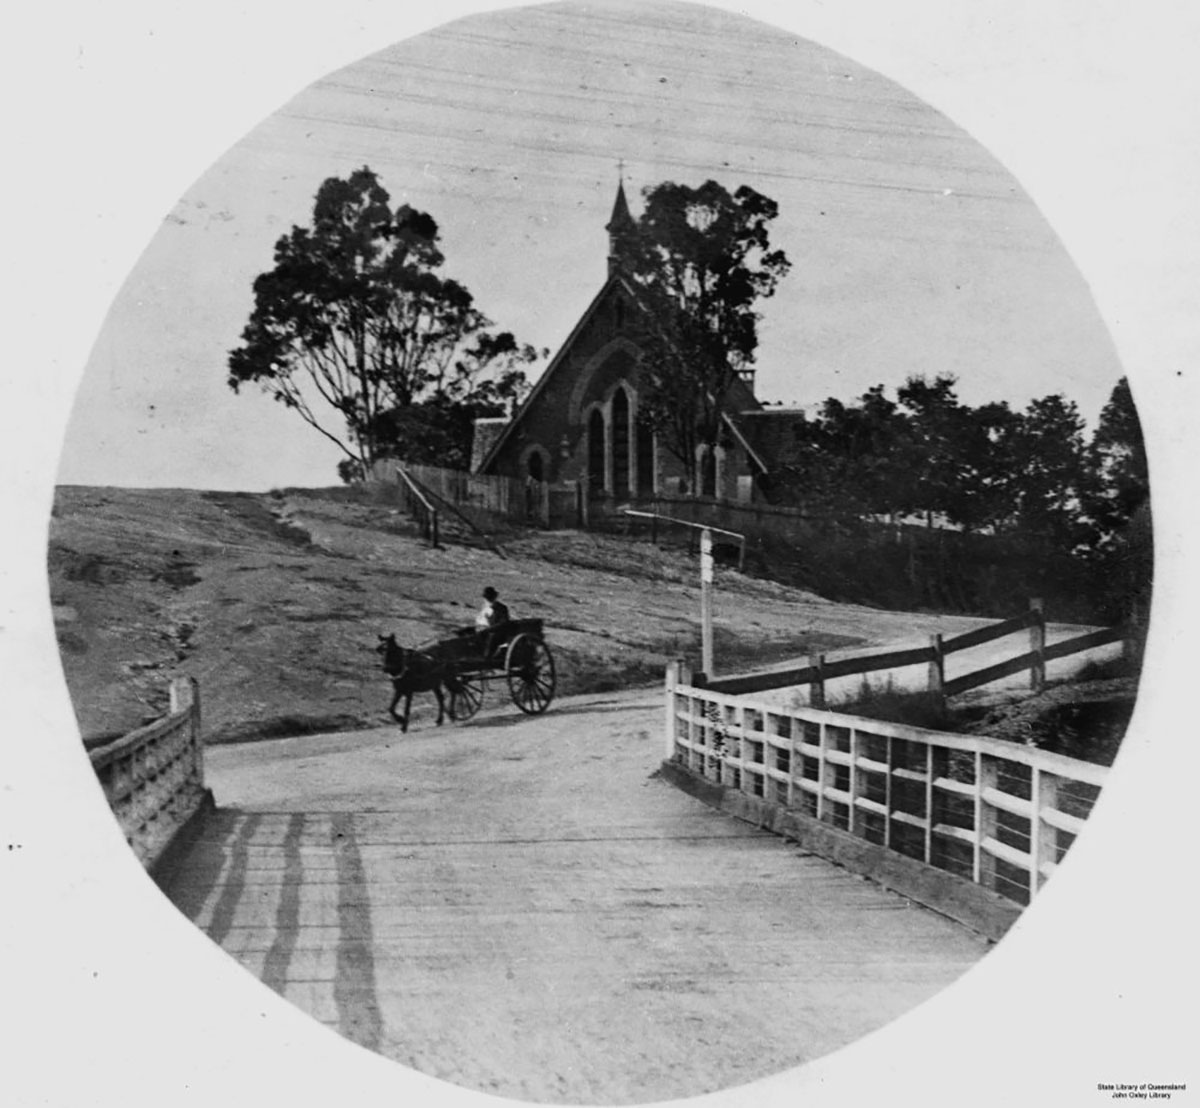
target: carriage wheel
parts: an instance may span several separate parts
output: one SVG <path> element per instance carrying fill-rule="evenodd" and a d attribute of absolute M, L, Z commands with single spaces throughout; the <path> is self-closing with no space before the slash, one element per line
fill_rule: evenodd
<path fill-rule="evenodd" d="M 549 648 L 542 639 L 522 632 L 511 640 L 506 651 L 504 666 L 511 697 L 515 705 L 523 712 L 530 715 L 541 714 L 549 705 L 555 692 L 555 667 Z"/>
<path fill-rule="evenodd" d="M 478 674 L 459 674 L 449 680 L 447 686 L 450 694 L 449 711 L 451 718 L 456 721 L 464 721 L 473 717 L 480 710 L 486 685 Z"/>

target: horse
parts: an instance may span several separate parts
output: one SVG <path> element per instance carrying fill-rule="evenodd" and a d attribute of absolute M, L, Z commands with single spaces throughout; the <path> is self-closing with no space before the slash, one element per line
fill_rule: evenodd
<path fill-rule="evenodd" d="M 402 732 L 406 734 L 413 693 L 433 691 L 439 707 L 436 725 L 442 725 L 445 712 L 443 690 L 447 677 L 446 663 L 423 651 L 405 648 L 398 645 L 394 634 L 380 636 L 376 652 L 382 656 L 384 670 L 393 681 L 394 695 L 387 711 L 400 723 Z M 405 700 L 403 716 L 396 712 L 396 707 L 402 696 Z"/>

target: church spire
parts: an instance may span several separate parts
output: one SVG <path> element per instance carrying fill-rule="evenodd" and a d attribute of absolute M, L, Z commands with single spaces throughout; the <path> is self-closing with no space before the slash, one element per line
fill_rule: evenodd
<path fill-rule="evenodd" d="M 626 250 L 630 240 L 636 232 L 636 224 L 630 211 L 623 186 L 623 173 L 622 173 L 610 219 L 605 228 L 609 235 L 608 271 L 611 276 L 620 270 L 625 260 Z"/>

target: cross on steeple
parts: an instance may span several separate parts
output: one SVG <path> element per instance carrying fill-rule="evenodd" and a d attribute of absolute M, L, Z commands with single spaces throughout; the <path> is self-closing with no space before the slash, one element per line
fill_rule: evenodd
<path fill-rule="evenodd" d="M 619 159 L 618 164 L 620 178 L 611 217 L 605 228 L 609 235 L 609 246 L 608 269 L 610 276 L 619 271 L 631 238 L 636 232 L 636 225 L 630 212 L 623 187 L 624 159 Z"/>

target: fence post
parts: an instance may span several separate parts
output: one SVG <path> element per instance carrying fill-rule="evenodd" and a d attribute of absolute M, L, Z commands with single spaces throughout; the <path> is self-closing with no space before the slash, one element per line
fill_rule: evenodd
<path fill-rule="evenodd" d="M 815 708 L 822 708 L 826 707 L 823 670 L 824 672 L 825 654 L 810 654 L 810 665 L 813 670 L 813 676 L 810 682 L 810 705 Z"/>
<path fill-rule="evenodd" d="M 1135 598 L 1132 604 L 1131 609 L 1124 623 L 1124 637 L 1122 645 L 1123 655 L 1126 662 L 1135 666 L 1140 666 L 1144 651 L 1146 631 L 1142 617 L 1141 606 Z"/>
<path fill-rule="evenodd" d="M 1045 619 L 1042 599 L 1030 599 L 1030 609 L 1033 620 L 1030 627 L 1030 653 L 1036 655 L 1030 669 L 1030 687 L 1032 692 L 1041 692 L 1044 687 L 1046 678 L 1045 659 Z"/>
<path fill-rule="evenodd" d="M 430 526 L 430 534 L 431 544 L 434 549 L 439 548 L 439 522 L 437 509 L 436 508 L 431 511 Z"/>
<path fill-rule="evenodd" d="M 943 639 L 942 634 L 932 634 L 930 638 L 930 659 L 928 669 L 928 691 L 935 699 L 939 707 L 944 706 L 945 662 L 944 658 Z"/>

